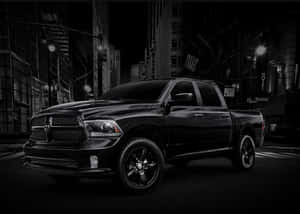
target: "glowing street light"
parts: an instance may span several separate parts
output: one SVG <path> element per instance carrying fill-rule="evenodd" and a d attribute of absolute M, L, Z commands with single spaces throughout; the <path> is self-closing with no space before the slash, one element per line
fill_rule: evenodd
<path fill-rule="evenodd" d="M 52 53 L 56 51 L 56 46 L 55 45 L 51 43 L 52 44 L 48 44 L 48 50 Z"/>
<path fill-rule="evenodd" d="M 256 47 L 255 51 L 255 55 L 257 56 L 261 56 L 265 54 L 267 50 L 267 49 L 264 45 L 260 45 Z"/>
<path fill-rule="evenodd" d="M 52 88 L 51 80 L 52 82 L 51 77 L 51 70 L 50 72 L 51 67 L 50 64 L 52 60 L 51 61 L 52 53 L 56 51 L 56 48 L 54 44 L 53 43 L 49 43 L 48 46 L 49 53 L 48 54 L 48 78 L 47 76 L 48 80 L 48 105 L 51 106 L 52 104 L 52 97 L 51 93 L 53 86 Z"/>
<path fill-rule="evenodd" d="M 85 84 L 83 88 L 85 92 L 90 93 L 92 90 L 91 86 L 87 84 Z"/>
<path fill-rule="evenodd" d="M 100 52 L 102 52 L 104 49 L 103 45 L 101 44 L 100 43 L 97 47 L 97 50 Z"/>

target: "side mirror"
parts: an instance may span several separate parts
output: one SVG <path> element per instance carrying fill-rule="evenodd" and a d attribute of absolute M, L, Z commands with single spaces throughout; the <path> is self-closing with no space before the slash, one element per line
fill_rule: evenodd
<path fill-rule="evenodd" d="M 172 103 L 179 104 L 185 103 L 189 103 L 193 101 L 193 94 L 191 93 L 178 93 L 180 94 L 176 94 L 170 98 L 172 98 Z"/>
<path fill-rule="evenodd" d="M 171 109 L 171 107 L 176 105 L 180 105 L 191 104 L 189 103 L 193 102 L 194 97 L 192 93 L 179 93 L 172 96 L 171 94 L 171 101 L 170 99 L 166 105 L 165 104 L 165 109 L 166 113 L 169 113 Z"/>

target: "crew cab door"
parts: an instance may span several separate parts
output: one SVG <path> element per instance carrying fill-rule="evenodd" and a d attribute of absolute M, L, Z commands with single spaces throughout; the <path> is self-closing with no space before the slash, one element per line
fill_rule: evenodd
<path fill-rule="evenodd" d="M 232 132 L 232 122 L 230 113 L 227 108 L 225 101 L 221 92 L 215 83 L 211 82 L 204 83 L 199 81 L 196 82 L 197 88 L 196 92 L 200 94 L 200 104 L 196 111 L 197 111 L 199 124 L 199 139 L 197 148 L 200 149 L 213 150 L 226 148 L 229 144 L 231 140 Z M 205 141 L 205 145 L 201 145 L 203 140 L 204 143 Z"/>
<path fill-rule="evenodd" d="M 220 99 L 220 91 L 218 91 L 213 87 L 209 85 L 203 85 L 197 82 L 187 81 L 177 82 L 171 91 L 169 96 L 171 100 L 174 95 L 180 93 L 192 93 L 195 99 L 190 102 L 186 103 L 175 104 L 170 107 L 169 113 L 166 117 L 166 123 L 169 130 L 169 138 L 168 151 L 170 155 L 186 155 L 214 150 L 222 149 L 228 146 L 231 136 L 231 131 L 232 127 L 230 114 L 227 108 L 224 100 Z"/>
<path fill-rule="evenodd" d="M 203 145 L 206 143 L 201 140 L 201 132 L 200 130 L 203 125 L 201 118 L 197 117 L 196 115 L 199 109 L 199 98 L 196 94 L 196 85 L 191 81 L 185 80 L 187 81 L 180 81 L 176 82 L 174 87 L 171 90 L 167 99 L 167 103 L 170 105 L 169 112 L 166 116 L 166 124 L 168 128 L 169 137 L 168 152 L 171 156 L 174 155 L 187 153 L 195 151 L 195 149 L 199 149 Z M 175 96 L 182 94 L 192 94 L 192 99 L 187 102 L 173 102 Z"/>

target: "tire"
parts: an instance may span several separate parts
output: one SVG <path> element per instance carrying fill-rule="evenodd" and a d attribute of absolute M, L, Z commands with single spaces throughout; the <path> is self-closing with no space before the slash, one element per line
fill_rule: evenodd
<path fill-rule="evenodd" d="M 136 193 L 140 193 L 145 192 L 151 190 L 161 181 L 164 169 L 165 164 L 164 159 L 162 152 L 158 146 L 152 141 L 148 139 L 142 138 L 137 138 L 129 141 L 129 142 L 124 148 L 121 152 L 118 163 L 118 172 L 119 178 L 123 187 L 131 192 Z"/>
<path fill-rule="evenodd" d="M 232 160 L 233 164 L 237 169 L 242 170 L 249 170 L 253 168 L 255 164 L 255 146 L 254 141 L 252 137 L 248 135 L 242 135 L 240 138 L 236 147 L 234 150 L 234 152 Z"/>

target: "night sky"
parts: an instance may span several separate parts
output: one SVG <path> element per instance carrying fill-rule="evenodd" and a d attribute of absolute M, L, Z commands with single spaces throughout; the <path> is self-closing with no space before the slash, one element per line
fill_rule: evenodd
<path fill-rule="evenodd" d="M 147 10 L 145 2 L 126 2 L 113 1 L 108 3 L 109 9 L 108 13 L 109 17 L 109 43 L 121 51 L 121 81 L 128 81 L 131 65 L 139 62 L 139 61 L 144 59 L 144 49 L 146 48 L 147 28 Z M 73 2 L 70 6 L 69 11 L 72 18 L 71 23 L 72 27 L 86 31 L 91 31 L 92 27 L 92 16 L 90 13 L 90 4 L 86 2 Z M 87 43 L 89 39 L 85 40 L 79 40 L 83 47 L 88 47 Z M 92 59 L 91 55 L 86 58 Z M 78 40 L 80 36 L 76 34 Z M 81 37 L 85 39 L 85 36 Z"/>
<path fill-rule="evenodd" d="M 131 65 L 139 62 L 139 61 L 144 59 L 144 50 L 146 46 L 147 24 L 147 10 L 145 2 L 111 2 L 110 5 L 110 41 L 116 48 L 120 49 L 121 53 L 121 64 L 122 74 L 129 74 L 130 68 Z"/>

